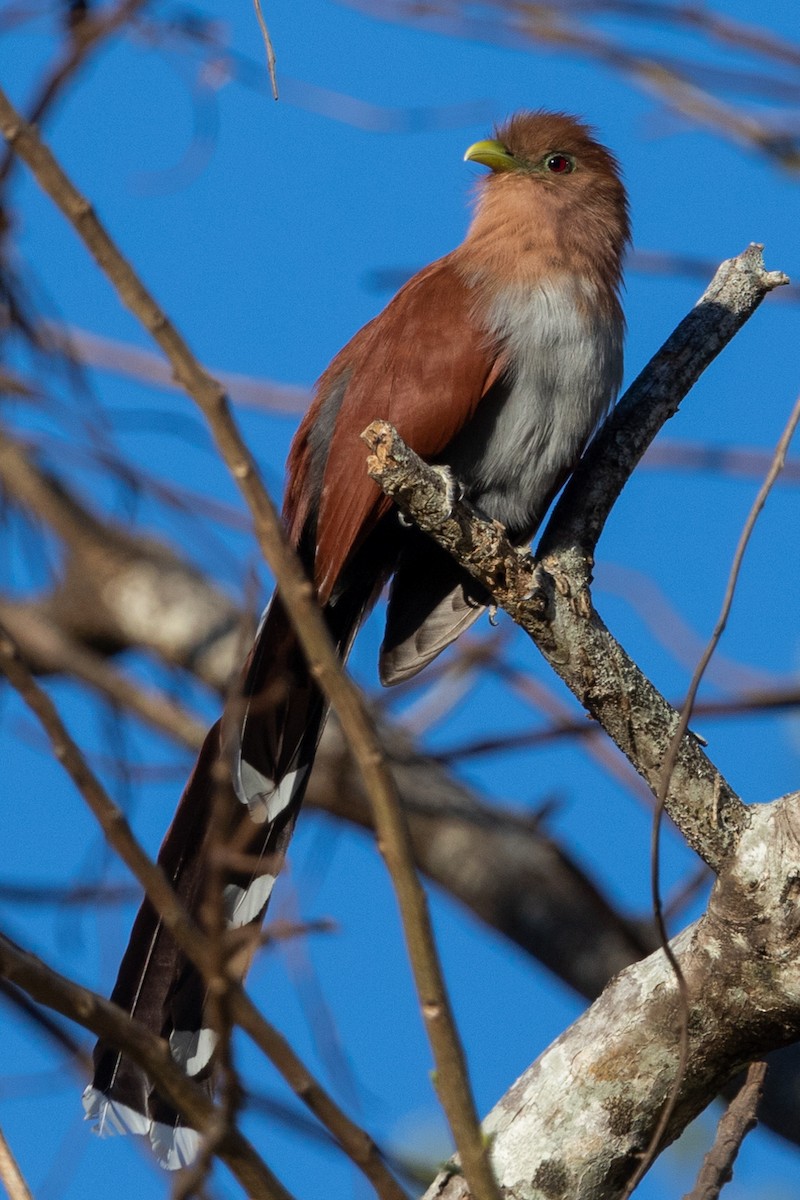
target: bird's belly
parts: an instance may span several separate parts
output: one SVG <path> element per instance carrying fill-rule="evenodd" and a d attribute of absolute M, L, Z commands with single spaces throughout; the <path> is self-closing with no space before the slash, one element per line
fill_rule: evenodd
<path fill-rule="evenodd" d="M 575 304 L 577 284 L 567 281 L 537 288 L 533 294 L 503 298 L 492 310 L 490 328 L 505 347 L 509 365 L 502 380 L 493 386 L 479 404 L 474 417 L 451 444 L 444 457 L 476 506 L 517 534 L 529 536 L 542 517 L 553 490 L 574 465 L 588 439 L 618 392 L 622 371 L 622 324 L 619 318 Z"/>

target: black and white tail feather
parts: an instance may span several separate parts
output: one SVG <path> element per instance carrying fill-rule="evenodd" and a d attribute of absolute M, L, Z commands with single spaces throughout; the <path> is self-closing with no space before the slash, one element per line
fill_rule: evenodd
<path fill-rule="evenodd" d="M 214 797 L 213 766 L 221 753 L 231 761 L 234 797 L 227 800 L 226 825 L 232 840 L 258 868 L 245 873 L 227 871 L 222 902 L 229 929 L 261 922 L 289 843 L 327 713 L 326 702 L 313 680 L 282 603 L 276 595 L 264 613 L 245 672 L 240 696 L 225 717 L 210 729 L 158 857 L 160 865 L 190 912 L 196 913 L 204 895 L 210 809 Z M 168 1041 L 174 1060 L 211 1092 L 217 1035 L 207 1022 L 205 985 L 200 974 L 180 951 L 147 899 L 139 910 L 111 1000 Z M 148 1137 L 160 1164 L 171 1171 L 190 1164 L 197 1156 L 201 1138 L 157 1091 L 144 1070 L 110 1044 L 100 1040 L 94 1051 L 94 1079 L 82 1096 L 86 1115 L 101 1136 L 127 1132 Z M 325 608 L 328 625 L 342 657 L 346 658 L 369 599 L 355 590 Z"/>
<path fill-rule="evenodd" d="M 214 767 L 221 755 L 230 763 L 233 788 L 225 798 L 225 835 L 257 870 L 227 871 L 223 891 L 224 912 L 229 929 L 261 924 L 287 851 L 327 715 L 327 703 L 313 679 L 281 599 L 276 594 L 264 613 L 245 669 L 239 694 L 207 735 L 157 859 L 190 914 L 197 915 L 206 893 L 206 870 L 211 822 L 211 806 L 215 801 Z M 330 634 L 344 662 L 356 633 L 392 568 L 398 568 L 388 602 L 386 634 L 381 653 L 382 682 L 395 683 L 419 671 L 482 612 L 484 597 L 477 597 L 467 575 L 440 550 L 413 536 L 416 552 L 398 560 L 391 540 L 395 524 L 377 531 L 387 546 L 383 571 L 361 570 L 362 556 L 356 554 L 346 579 L 323 609 Z M 175 943 L 147 899 L 138 912 L 111 1000 L 168 1042 L 175 1062 L 212 1093 L 217 1035 L 207 1019 L 205 981 Z M 171 1170 L 192 1164 L 202 1139 L 158 1092 L 143 1069 L 102 1039 L 94 1050 L 94 1079 L 82 1096 L 86 1115 L 100 1136 L 128 1132 L 148 1137 L 161 1166 Z M 417 580 L 413 587 L 403 585 L 407 574 Z M 368 544 L 362 557 L 369 562 Z"/>

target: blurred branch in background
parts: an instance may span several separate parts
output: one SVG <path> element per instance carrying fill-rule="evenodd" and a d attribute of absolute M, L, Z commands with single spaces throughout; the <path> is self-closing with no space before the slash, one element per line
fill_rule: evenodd
<path fill-rule="evenodd" d="M 419 4 L 411 0 L 340 0 L 348 6 L 382 19 L 405 23 L 453 37 L 583 57 L 627 78 L 633 86 L 661 101 L 667 111 L 705 127 L 737 145 L 762 154 L 793 175 L 800 170 L 800 127 L 794 110 L 800 96 L 800 47 L 760 27 L 732 21 L 709 6 L 675 5 L 635 0 L 562 0 L 558 3 L 527 3 L 516 0 L 489 0 L 476 6 L 456 0 L 438 0 L 432 4 Z M 698 38 L 702 55 L 668 55 L 651 48 L 635 49 L 633 43 L 667 26 Z M 722 49 L 731 51 L 731 64 L 724 68 L 708 60 Z M 755 65 L 742 68 L 742 56 L 749 56 Z M 778 112 L 764 113 L 767 104 Z M 605 31 L 611 25 L 617 36 Z"/>

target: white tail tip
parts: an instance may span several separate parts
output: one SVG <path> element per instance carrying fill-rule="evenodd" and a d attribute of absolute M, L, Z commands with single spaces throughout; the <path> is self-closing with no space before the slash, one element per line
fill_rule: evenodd
<path fill-rule="evenodd" d="M 84 1090 L 82 1101 L 87 1120 L 93 1121 L 93 1132 L 102 1137 L 130 1133 L 140 1136 L 148 1136 L 159 1165 L 170 1171 L 190 1166 L 197 1158 L 203 1136 L 196 1130 L 186 1126 L 173 1126 L 160 1122 L 154 1122 L 147 1116 L 136 1111 L 129 1106 L 113 1100 L 91 1085 Z"/>

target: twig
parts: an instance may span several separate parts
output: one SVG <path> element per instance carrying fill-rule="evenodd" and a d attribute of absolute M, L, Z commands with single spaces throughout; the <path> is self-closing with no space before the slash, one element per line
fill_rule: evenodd
<path fill-rule="evenodd" d="M 57 1049 L 71 1061 L 84 1077 L 92 1068 L 92 1056 L 49 1011 L 38 1005 L 21 989 L 6 979 L 0 977 L 0 997 L 13 1008 L 41 1035 L 50 1040 Z"/>
<path fill-rule="evenodd" d="M 776 121 L 770 124 L 753 116 L 749 108 L 723 102 L 699 84 L 709 72 L 686 59 L 665 56 L 662 52 L 637 53 L 620 40 L 577 20 L 562 3 L 520 4 L 505 0 L 478 11 L 476 15 L 455 0 L 441 0 L 437 5 L 421 5 L 410 0 L 350 0 L 350 5 L 366 12 L 409 22 L 457 37 L 533 48 L 583 56 L 628 79 L 641 90 L 656 97 L 674 111 L 732 141 L 768 156 L 787 170 L 797 171 L 800 166 L 799 141 Z M 776 46 L 783 46 L 783 61 L 795 62 L 798 53 L 794 45 L 758 31 L 759 40 L 748 47 L 753 51 L 775 53 Z M 685 14 L 701 12 L 683 5 L 677 6 L 660 5 L 660 12 L 677 23 L 694 24 Z M 642 5 L 628 5 L 639 17 L 642 13 Z M 771 76 L 762 78 L 767 87 L 775 82 Z"/>
<path fill-rule="evenodd" d="M 254 0 L 254 5 L 259 25 L 265 45 L 267 58 L 267 62 L 273 96 L 276 101 L 279 99 L 276 72 L 276 59 L 272 42 L 271 37 L 262 12 L 261 0 Z"/>
<path fill-rule="evenodd" d="M 41 331 L 63 353 L 87 366 L 142 381 L 152 386 L 171 391 L 181 391 L 162 356 L 127 343 L 105 337 L 90 331 L 49 321 L 41 323 Z M 238 373 L 219 371 L 214 373 L 224 386 L 234 404 L 266 411 L 275 411 L 283 413 L 303 413 L 310 402 L 309 391 L 304 388 Z"/>
<path fill-rule="evenodd" d="M 417 134 L 421 131 L 488 123 L 492 115 L 491 105 L 482 100 L 440 105 L 408 106 L 390 106 L 371 103 L 359 97 L 281 74 L 281 99 L 283 103 L 331 120 L 352 126 L 364 132 L 377 134 L 396 133 Z M 164 10 L 163 15 L 156 13 L 141 20 L 151 44 L 170 47 L 175 37 L 189 43 L 193 50 L 199 49 L 209 65 L 224 60 L 227 76 L 243 86 L 259 92 L 264 91 L 264 74 L 261 62 L 236 51 L 223 26 L 211 20 L 199 20 L 197 10 L 184 14 Z"/>
<path fill-rule="evenodd" d="M 43 882 L 30 882 L 22 884 L 0 879 L 0 900 L 7 903 L 39 906 L 44 905 L 55 905 L 59 907 L 65 907 L 89 905 L 105 909 L 113 905 L 135 903 L 140 897 L 139 889 L 128 885 L 97 884 L 93 885 L 76 884 L 54 885 Z"/>
<path fill-rule="evenodd" d="M 714 1145 L 705 1157 L 693 1189 L 684 1196 L 684 1200 L 717 1200 L 722 1187 L 733 1178 L 733 1166 L 744 1138 L 757 1124 L 756 1114 L 767 1072 L 767 1064 L 763 1062 L 750 1063 L 746 1077 L 740 1089 L 720 1119 Z"/>
<path fill-rule="evenodd" d="M 7 140 L 27 163 L 42 188 L 67 217 L 118 292 L 121 300 L 146 328 L 168 356 L 177 377 L 208 420 L 221 456 L 233 475 L 251 511 L 259 544 L 273 571 L 313 675 L 335 710 L 360 769 L 374 810 L 378 842 L 396 891 L 423 1018 L 435 1061 L 437 1090 L 460 1154 L 462 1170 L 475 1200 L 499 1200 L 471 1091 L 464 1054 L 454 1022 L 436 949 L 426 896 L 416 873 L 408 828 L 366 702 L 343 671 L 309 582 L 286 540 L 281 523 L 260 478 L 257 467 L 231 415 L 224 391 L 203 369 L 174 325 L 165 316 L 99 221 L 87 200 L 80 195 L 35 131 L 18 114 L 4 93 L 0 90 L 0 127 Z"/>
<path fill-rule="evenodd" d="M 129 21 L 144 4 L 146 0 L 122 0 L 115 8 L 104 12 L 102 16 L 89 15 L 81 22 L 79 36 L 70 38 L 61 59 L 40 86 L 38 95 L 30 107 L 28 120 L 32 123 L 40 124 L 67 82 L 75 75 L 92 51 L 106 38 Z M 0 163 L 0 188 L 5 187 L 15 156 L 9 148 Z"/>
<path fill-rule="evenodd" d="M 0 1177 L 8 1194 L 9 1200 L 33 1200 L 32 1194 L 19 1167 L 1 1128 L 0 1130 Z"/>
<path fill-rule="evenodd" d="M 753 446 L 737 446 L 662 437 L 648 449 L 642 464 L 649 468 L 659 469 L 715 472 L 726 477 L 745 479 L 761 478 L 768 467 L 772 456 L 768 450 Z M 790 486 L 800 484 L 800 458 L 793 456 L 787 462 L 781 478 L 782 484 Z M 775 296 L 782 296 L 786 289 L 781 289 Z"/>
<path fill-rule="evenodd" d="M 504 753 L 532 748 L 563 739 L 594 739 L 602 733 L 597 724 L 588 721 L 585 714 L 571 717 L 565 715 L 546 726 L 493 737 L 471 738 L 437 750 L 430 755 L 437 762 L 447 764 L 485 755 Z M 745 693 L 725 699 L 699 701 L 692 712 L 695 718 L 721 719 L 759 714 L 766 711 L 800 708 L 800 687 L 790 686 Z M 676 699 L 672 705 L 677 710 L 682 702 Z"/>

